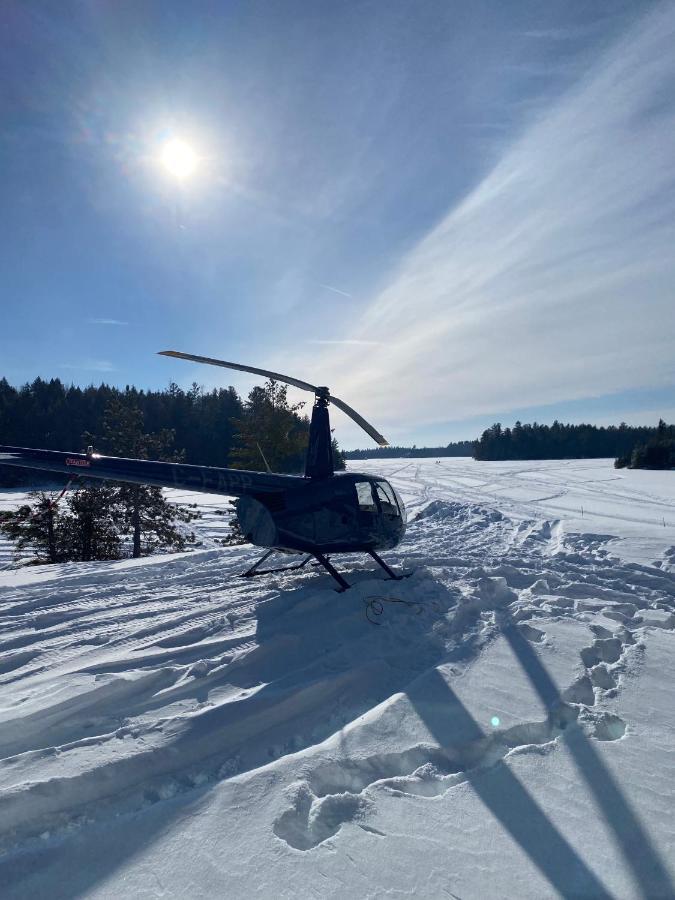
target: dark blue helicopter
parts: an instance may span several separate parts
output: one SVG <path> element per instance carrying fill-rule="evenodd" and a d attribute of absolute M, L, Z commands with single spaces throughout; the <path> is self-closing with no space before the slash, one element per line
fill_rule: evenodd
<path fill-rule="evenodd" d="M 358 424 L 381 446 L 387 446 L 387 440 L 353 409 L 321 387 L 278 373 L 225 361 L 168 350 L 159 354 L 259 375 L 309 391 L 315 395 L 304 475 L 291 475 L 103 456 L 90 449 L 84 454 L 35 449 L 0 446 L 0 463 L 91 478 L 187 489 L 237 497 L 236 508 L 242 531 L 249 542 L 267 549 L 263 557 L 243 575 L 248 577 L 301 568 L 313 558 L 330 573 L 344 591 L 350 586 L 329 561 L 329 555 L 348 552 L 366 552 L 379 564 L 390 578 L 399 579 L 376 551 L 392 549 L 400 542 L 405 532 L 406 516 L 404 504 L 395 489 L 383 478 L 351 472 L 335 473 L 328 408 L 331 403 L 344 412 Z M 305 555 L 301 563 L 283 568 L 261 569 L 262 564 L 276 551 Z"/>

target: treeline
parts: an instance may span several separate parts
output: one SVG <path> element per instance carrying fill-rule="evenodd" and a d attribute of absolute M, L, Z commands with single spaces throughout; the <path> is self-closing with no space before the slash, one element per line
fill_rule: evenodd
<path fill-rule="evenodd" d="M 418 448 L 415 444 L 411 447 L 393 446 L 361 450 L 343 451 L 345 459 L 372 459 L 422 457 L 447 457 L 472 456 L 474 441 L 462 441 L 452 443 L 439 447 L 424 447 Z"/>
<path fill-rule="evenodd" d="M 57 378 L 47 381 L 40 378 L 16 389 L 5 379 L 0 379 L 0 444 L 60 450 L 83 451 L 87 440 L 95 444 L 103 434 L 106 412 L 116 402 L 139 411 L 145 433 L 172 435 L 163 452 L 193 464 L 265 469 L 263 457 L 274 471 L 302 472 L 310 422 L 301 404 L 289 405 L 285 386 L 272 382 L 254 388 L 244 400 L 233 387 L 204 391 L 196 382 L 187 392 L 172 382 L 166 390 L 144 391 L 128 386 L 123 390 L 104 384 L 82 388 L 65 384 Z M 336 468 L 344 468 L 344 460 L 471 456 L 479 460 L 507 460 L 616 457 L 620 466 L 667 468 L 675 466 L 675 429 L 661 421 L 657 427 L 573 425 L 555 421 L 552 425 L 516 423 L 512 429 L 497 423 L 485 430 L 478 440 L 453 442 L 440 447 L 395 446 L 341 452 L 334 441 Z M 40 483 L 40 476 L 35 472 L 22 475 L 18 470 L 0 466 L 0 484 Z"/>
<path fill-rule="evenodd" d="M 82 449 L 83 433 L 102 435 L 105 412 L 113 401 L 123 401 L 126 406 L 138 408 L 142 413 L 145 430 L 152 434 L 171 428 L 174 432 L 175 448 L 185 452 L 185 462 L 209 465 L 225 465 L 234 442 L 235 430 L 232 420 L 242 416 L 244 403 L 233 387 L 204 391 L 196 384 L 186 392 L 174 384 L 161 391 L 145 391 L 127 386 L 123 391 L 105 384 L 87 387 L 67 386 L 58 378 L 47 381 L 40 378 L 19 388 L 12 387 L 4 377 L 0 382 L 0 444 L 76 451 Z"/>
<path fill-rule="evenodd" d="M 623 457 L 631 455 L 636 445 L 646 444 L 657 435 L 658 428 L 652 427 L 635 427 L 622 423 L 618 426 L 596 426 L 588 424 L 563 424 L 555 420 L 552 425 L 516 423 L 513 428 L 502 428 L 500 422 L 485 430 L 473 446 L 473 456 L 479 460 L 516 460 Z"/>
<path fill-rule="evenodd" d="M 631 452 L 619 456 L 615 461 L 614 466 L 618 468 L 675 469 L 675 426 L 669 426 L 661 419 L 654 434 L 645 442 L 638 443 Z"/>
<path fill-rule="evenodd" d="M 82 451 L 88 441 L 95 446 L 103 434 L 107 409 L 116 403 L 139 411 L 145 434 L 171 433 L 171 444 L 165 448 L 165 454 L 179 454 L 182 460 L 190 464 L 264 469 L 263 453 L 273 470 L 284 472 L 302 472 L 310 421 L 299 405 L 290 406 L 286 398 L 286 387 L 272 382 L 253 389 L 245 400 L 231 387 L 204 391 L 196 382 L 187 392 L 172 382 L 166 390 L 144 391 L 128 386 L 123 390 L 104 384 L 82 388 L 65 384 L 58 378 L 47 381 L 39 378 L 16 389 L 4 377 L 0 382 L 0 444 L 67 451 Z M 22 474 L 19 470 L 0 466 L 0 484 L 45 483 L 35 471 Z M 336 467 L 344 467 L 344 459 L 335 443 Z"/>

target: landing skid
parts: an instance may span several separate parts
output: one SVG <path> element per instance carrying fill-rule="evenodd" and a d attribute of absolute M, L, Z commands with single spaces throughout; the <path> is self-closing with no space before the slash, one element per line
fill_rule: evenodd
<path fill-rule="evenodd" d="M 352 587 L 341 574 L 334 567 L 327 556 L 317 552 L 307 554 L 303 560 L 298 564 L 273 568 L 261 569 L 260 567 L 270 556 L 279 551 L 270 549 L 250 568 L 240 577 L 255 577 L 263 575 L 286 572 L 302 569 L 313 557 L 317 562 L 313 565 L 321 565 L 339 585 L 338 592 L 343 592 Z M 368 553 L 385 572 L 388 576 L 388 580 L 401 580 L 413 573 L 397 575 L 375 551 L 369 549 Z"/>
<path fill-rule="evenodd" d="M 302 562 L 298 564 L 268 569 L 261 569 L 259 568 L 272 554 L 280 552 L 274 549 L 270 549 L 250 568 L 246 572 L 242 573 L 241 577 L 254 577 L 269 574 L 295 570 L 303 568 L 313 557 L 312 554 L 308 554 Z"/>

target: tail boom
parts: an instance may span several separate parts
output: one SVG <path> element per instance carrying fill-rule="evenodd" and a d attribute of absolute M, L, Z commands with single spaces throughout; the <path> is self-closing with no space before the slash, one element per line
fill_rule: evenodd
<path fill-rule="evenodd" d="M 75 453 L 0 445 L 0 464 L 95 479 L 169 487 L 234 496 L 256 495 L 262 492 L 283 491 L 303 483 L 304 479 L 297 476 L 254 472 L 250 471 L 104 456 L 94 453 Z"/>

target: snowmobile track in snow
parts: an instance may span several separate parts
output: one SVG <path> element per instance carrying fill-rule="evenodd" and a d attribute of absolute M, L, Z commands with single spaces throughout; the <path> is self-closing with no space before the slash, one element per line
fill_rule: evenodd
<path fill-rule="evenodd" d="M 634 723 L 617 709 L 617 700 L 643 676 L 651 632 L 668 639 L 675 630 L 675 551 L 658 566 L 620 560 L 613 552 L 616 536 L 606 532 L 569 532 L 562 518 L 514 515 L 500 511 L 498 490 L 468 467 L 457 474 L 471 496 L 448 500 L 443 471 L 424 481 L 424 465 L 406 464 L 392 480 L 399 489 L 413 486 L 418 502 L 405 543 L 387 561 L 415 572 L 403 582 L 387 582 L 356 558 L 342 561 L 355 587 L 338 596 L 327 578 L 310 571 L 254 582 L 235 577 L 255 555 L 243 548 L 211 549 L 129 565 L 54 568 L 23 584 L 0 582 L 0 680 L 4 701 L 0 719 L 0 846 L 9 861 L 16 850 L 34 850 L 145 812 L 176 797 L 207 794 L 226 782 L 243 784 L 257 773 L 273 774 L 286 762 L 296 774 L 269 811 L 267 830 L 279 847 L 307 858 L 339 843 L 351 828 L 385 841 L 379 813 L 388 804 L 453 804 L 468 785 L 517 840 L 518 830 L 500 806 L 494 806 L 487 785 L 499 784 L 529 809 L 535 822 L 572 865 L 574 854 L 563 837 L 545 824 L 540 806 L 525 798 L 510 769 L 516 760 L 551 756 L 565 747 L 575 760 L 633 739 Z M 494 723 L 472 709 L 462 691 L 477 666 L 519 667 L 530 699 L 516 716 Z M 363 752 L 352 737 L 390 714 L 393 722 L 416 720 L 422 733 L 400 734 L 392 724 L 395 748 Z M 401 599 L 403 604 L 386 604 L 375 629 L 365 614 L 364 602 L 373 597 Z M 562 502 L 543 475 L 532 487 L 532 504 Z M 456 718 L 450 731 L 428 699 L 437 694 Z M 629 831 L 650 857 L 640 828 Z"/>

